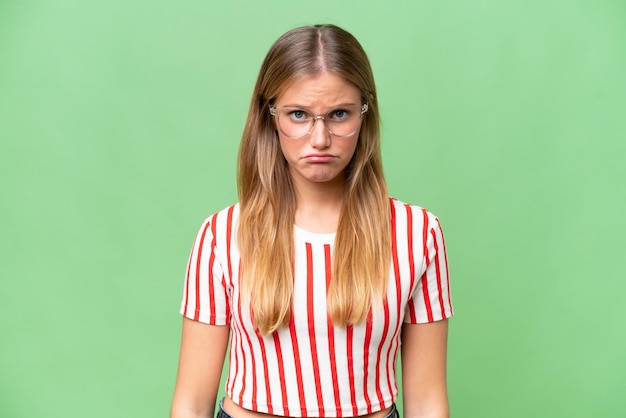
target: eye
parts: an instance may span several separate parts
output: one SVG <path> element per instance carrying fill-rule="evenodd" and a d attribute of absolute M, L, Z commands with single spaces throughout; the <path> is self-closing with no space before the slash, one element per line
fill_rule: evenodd
<path fill-rule="evenodd" d="M 330 112 L 329 111 L 328 117 L 333 120 L 336 121 L 342 121 L 348 119 L 350 116 L 350 111 L 343 109 L 336 109 Z"/>
<path fill-rule="evenodd" d="M 310 118 L 309 117 L 308 113 L 302 110 L 293 110 L 288 113 L 289 119 L 294 122 L 303 122 Z"/>

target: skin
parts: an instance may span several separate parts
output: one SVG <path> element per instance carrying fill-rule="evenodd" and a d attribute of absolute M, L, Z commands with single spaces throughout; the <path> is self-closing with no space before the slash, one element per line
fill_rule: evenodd
<path fill-rule="evenodd" d="M 287 138 L 277 129 L 282 152 L 288 164 L 296 195 L 297 207 L 295 217 L 296 224 L 302 228 L 317 233 L 335 232 L 343 203 L 344 171 L 353 156 L 359 136 L 359 131 L 348 137 L 335 137 L 328 132 L 321 120 L 317 120 L 309 136 L 299 139 Z M 446 381 L 447 320 L 430 324 L 402 325 L 402 367 L 404 399 L 404 417 L 437 418 L 449 417 Z M 213 417 L 217 393 L 228 342 L 229 328 L 225 326 L 212 326 L 184 318 L 179 367 L 171 413 L 171 418 Z M 361 105 L 361 95 L 356 87 L 333 73 L 322 73 L 316 76 L 299 80 L 289 85 L 276 101 L 276 107 L 300 107 L 316 115 L 324 114 L 340 105 Z M 227 396 L 224 403 L 225 410 L 235 418 L 268 417 L 268 415 L 242 409 Z M 372 418 L 382 418 L 390 412 L 390 408 L 365 417 Z"/>
<path fill-rule="evenodd" d="M 447 393 L 446 374 L 448 327 L 448 319 L 436 322 L 424 324 L 403 324 L 402 332 L 401 360 L 402 364 L 403 416 L 407 418 L 449 418 L 449 405 Z"/>
<path fill-rule="evenodd" d="M 205 418 L 214 416 L 215 402 L 222 370 L 225 358 L 229 334 L 229 327 L 209 325 L 186 318 L 183 318 L 181 347 L 178 372 L 171 410 L 171 418 Z"/>

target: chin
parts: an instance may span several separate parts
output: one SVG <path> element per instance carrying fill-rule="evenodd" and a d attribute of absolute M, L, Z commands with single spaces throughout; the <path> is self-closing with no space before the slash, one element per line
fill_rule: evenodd
<path fill-rule="evenodd" d="M 314 176 L 308 179 L 309 181 L 322 184 L 326 183 L 329 184 L 334 184 L 338 182 L 342 179 L 340 175 L 329 175 L 327 176 Z"/>

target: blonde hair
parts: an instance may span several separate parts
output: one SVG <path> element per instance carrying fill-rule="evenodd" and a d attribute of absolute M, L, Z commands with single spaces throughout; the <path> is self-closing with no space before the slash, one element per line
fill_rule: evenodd
<path fill-rule="evenodd" d="M 359 323 L 366 319 L 373 305 L 382 302 L 387 285 L 391 248 L 390 204 L 382 167 L 380 144 L 379 112 L 373 75 L 367 56 L 358 41 L 346 31 L 333 25 L 317 25 L 297 28 L 286 33 L 275 42 L 266 56 L 259 72 L 240 146 L 238 161 L 238 185 L 240 208 L 237 241 L 241 256 L 240 288 L 244 303 L 249 303 L 254 324 L 261 334 L 268 335 L 281 327 L 288 326 L 292 307 L 294 246 L 293 241 L 294 218 L 296 209 L 295 195 L 287 164 L 282 154 L 275 126 L 268 109 L 291 81 L 320 74 L 325 71 L 338 75 L 358 88 L 370 108 L 364 115 L 354 156 L 346 168 L 345 198 L 334 243 L 332 276 L 327 295 L 328 313 L 334 324 L 341 326 Z"/>

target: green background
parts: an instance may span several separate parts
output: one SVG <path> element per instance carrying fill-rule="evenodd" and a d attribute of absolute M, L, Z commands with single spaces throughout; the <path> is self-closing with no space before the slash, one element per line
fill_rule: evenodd
<path fill-rule="evenodd" d="M 347 28 L 362 42 L 373 64 L 381 101 L 385 171 L 393 197 L 427 207 L 440 217 L 446 233 L 456 315 L 450 324 L 449 387 L 453 417 L 623 417 L 626 413 L 626 325 L 622 298 L 626 290 L 624 198 L 626 121 L 626 3 L 622 1 L 406 1 L 402 2 L 160 1 L 0 0 L 0 417 L 166 417 L 175 380 L 181 319 L 178 313 L 186 262 L 195 233 L 204 217 L 236 201 L 235 164 L 237 148 L 256 74 L 267 49 L 281 33 L 306 23 L 331 22 Z"/>

